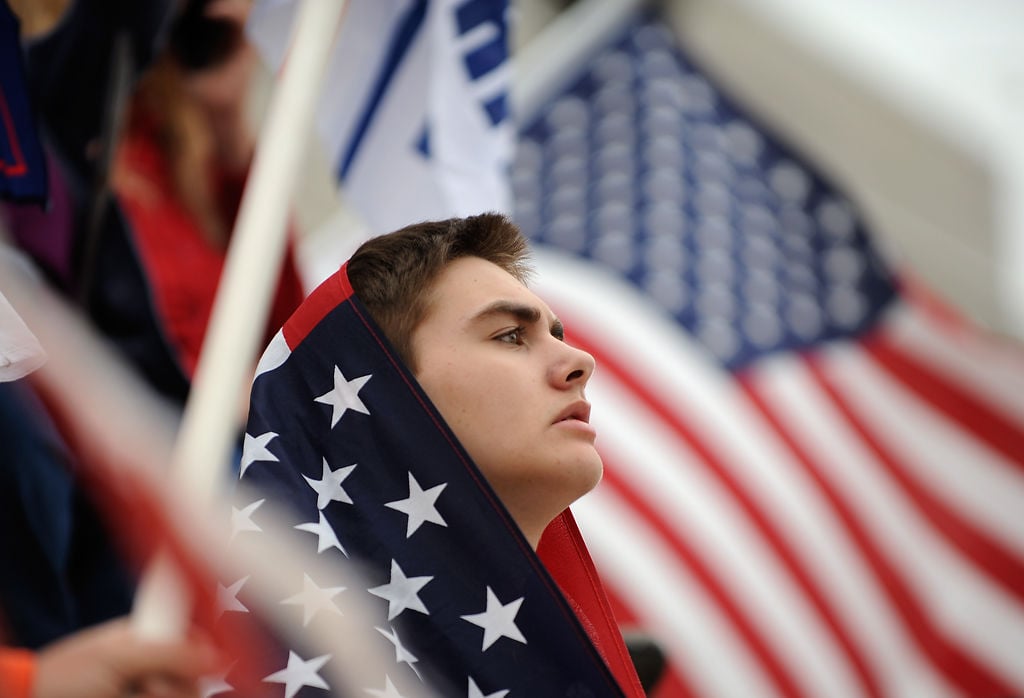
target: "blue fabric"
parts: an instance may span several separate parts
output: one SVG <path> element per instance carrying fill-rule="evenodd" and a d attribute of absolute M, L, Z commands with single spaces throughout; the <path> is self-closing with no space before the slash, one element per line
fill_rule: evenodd
<path fill-rule="evenodd" d="M 25 81 L 25 72 L 20 45 L 19 23 L 4 0 L 0 0 L 0 197 L 21 201 L 44 202 L 47 191 L 47 178 L 45 162 L 36 129 Z"/>
<path fill-rule="evenodd" d="M 36 648 L 84 626 L 124 614 L 130 610 L 133 581 L 115 554 L 97 514 L 73 474 L 71 456 L 31 390 L 24 382 L 0 383 L 0 501 L 0 626 L 10 644 Z"/>

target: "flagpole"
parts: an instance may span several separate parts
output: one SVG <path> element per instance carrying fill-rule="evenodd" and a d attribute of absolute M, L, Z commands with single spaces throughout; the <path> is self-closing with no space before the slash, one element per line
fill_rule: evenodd
<path fill-rule="evenodd" d="M 169 475 L 201 507 L 211 506 L 229 458 L 238 423 L 239 398 L 251 377 L 286 241 L 287 218 L 306 140 L 312 130 L 314 113 L 330 51 L 345 4 L 344 0 L 303 0 L 295 18 L 289 52 L 271 99 L 244 193 L 195 377 L 171 458 Z M 132 620 L 138 634 L 148 637 L 174 637 L 184 635 L 191 604 L 169 558 L 159 554 L 143 575 L 136 597 Z"/>

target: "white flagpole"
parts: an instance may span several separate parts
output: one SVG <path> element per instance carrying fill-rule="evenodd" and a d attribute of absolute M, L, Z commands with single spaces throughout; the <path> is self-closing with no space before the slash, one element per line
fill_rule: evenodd
<path fill-rule="evenodd" d="M 239 398 L 251 376 L 285 244 L 288 212 L 306 141 L 313 128 L 313 118 L 327 61 L 345 4 L 344 0 L 303 0 L 296 16 L 288 55 L 270 101 L 241 204 L 206 337 L 170 464 L 170 474 L 187 494 L 202 507 L 211 507 L 228 461 L 239 415 Z M 172 562 L 161 555 L 145 572 L 136 596 L 133 620 L 137 632 L 148 637 L 174 637 L 183 635 L 191 606 L 183 584 L 178 582 Z"/>

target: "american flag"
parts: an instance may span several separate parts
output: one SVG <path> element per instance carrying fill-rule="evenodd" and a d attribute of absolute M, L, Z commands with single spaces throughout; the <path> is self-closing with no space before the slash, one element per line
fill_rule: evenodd
<path fill-rule="evenodd" d="M 232 519 L 237 542 L 259 535 L 268 524 L 260 510 L 272 503 L 281 508 L 295 545 L 340 563 L 353 560 L 353 573 L 315 579 L 304 569 L 293 569 L 294 590 L 279 603 L 294 608 L 294 621 L 307 628 L 322 615 L 368 613 L 372 621 L 351 642 L 375 645 L 392 659 L 384 673 L 367 678 L 366 696 L 421 696 L 428 685 L 437 695 L 500 698 L 504 696 L 619 696 L 623 694 L 580 620 L 483 478 L 352 293 L 343 268 L 317 288 L 273 340 L 261 360 L 254 383 L 240 474 L 248 499 L 237 502 Z M 344 646 L 311 653 L 300 636 L 269 663 L 263 682 L 275 696 L 340 694 L 321 671 Z M 225 582 L 221 600 L 226 616 L 246 612 L 246 576 Z M 601 619 L 587 615 L 588 624 Z"/>
<path fill-rule="evenodd" d="M 5 1 L 0 1 L 0 197 L 23 201 L 43 202 L 47 194 L 47 177 L 43 151 L 36 132 L 32 109 L 25 81 L 24 61 L 18 20 Z"/>
<path fill-rule="evenodd" d="M 655 696 L 1004 696 L 1024 694 L 1024 368 L 1020 351 L 956 318 L 879 254 L 855 202 L 715 86 L 655 15 L 633 18 L 618 39 L 596 49 L 580 75 L 525 126 L 513 172 L 516 219 L 533 241 L 540 268 L 538 290 L 565 322 L 568 340 L 595 354 L 598 369 L 588 388 L 607 472 L 602 484 L 574 508 L 621 617 L 655 635 L 668 655 L 671 670 Z"/>

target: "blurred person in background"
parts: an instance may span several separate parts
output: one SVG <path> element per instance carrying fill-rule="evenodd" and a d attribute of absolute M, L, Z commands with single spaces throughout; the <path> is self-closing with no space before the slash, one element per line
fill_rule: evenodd
<path fill-rule="evenodd" d="M 252 133 L 244 123 L 243 106 L 252 59 L 240 27 L 249 3 L 94 0 L 19 3 L 24 26 L 39 32 L 23 41 L 28 88 L 47 158 L 48 198 L 46 206 L 0 201 L 1 236 L 27 254 L 48 285 L 78 304 L 93 326 L 143 378 L 152 391 L 180 407 L 185 403 L 253 146 Z M 36 649 L 82 628 L 129 612 L 135 586 L 83 484 L 83 467 L 39 393 L 25 381 L 0 386 L 0 521 L 5 529 L 0 541 L 0 622 L 11 644 Z M 303 295 L 289 256 L 268 328 L 277 328 Z"/>
<path fill-rule="evenodd" d="M 152 289 L 154 305 L 178 363 L 188 377 L 193 374 L 209 319 L 230 235 L 239 206 L 255 143 L 247 112 L 247 98 L 257 57 L 244 35 L 244 23 L 250 7 L 248 0 L 216 0 L 212 2 L 189 2 L 171 29 L 169 47 L 141 79 L 128 111 L 126 132 L 117 151 L 113 171 L 113 189 L 125 213 L 134 242 Z M 268 324 L 267 340 L 304 298 L 290 247 L 285 259 Z"/>
<path fill-rule="evenodd" d="M 101 332 L 112 339 L 157 391 L 183 403 L 198 359 L 255 141 L 246 113 L 248 91 L 256 58 L 242 31 L 250 2 L 239 0 L 134 3 L 109 0 L 79 0 L 71 4 L 52 30 L 27 42 L 26 55 L 30 86 L 50 158 L 51 202 L 46 212 L 27 206 L 8 207 L 7 218 L 16 243 L 26 250 L 59 289 L 79 300 Z M 304 296 L 290 249 L 284 260 L 268 328 L 279 327 Z"/>

